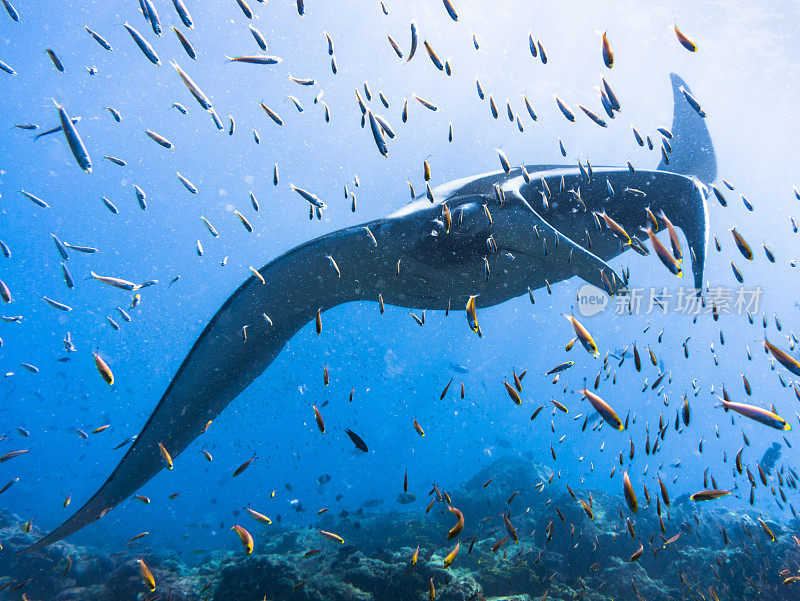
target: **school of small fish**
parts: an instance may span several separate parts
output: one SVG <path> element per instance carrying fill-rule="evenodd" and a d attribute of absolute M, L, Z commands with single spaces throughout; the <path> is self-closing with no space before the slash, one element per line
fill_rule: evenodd
<path fill-rule="evenodd" d="M 571 352 L 576 341 L 587 353 L 571 360 L 555 358 L 537 374 L 561 389 L 559 399 L 542 392 L 542 382 L 531 386 L 536 392 L 529 392 L 522 383 L 529 371 L 510 370 L 496 381 L 497 390 L 508 396 L 514 405 L 507 410 L 532 411 L 532 422 L 545 408 L 552 417 L 547 427 L 571 437 L 577 432 L 630 439 L 630 454 L 613 459 L 610 475 L 619 486 L 619 516 L 605 516 L 621 534 L 627 531 L 631 538 L 631 562 L 644 562 L 649 549 L 654 558 L 661 550 L 678 544 L 681 531 L 694 525 L 671 523 L 669 518 L 671 481 L 661 475 L 664 463 L 659 455 L 669 439 L 682 434 L 683 445 L 689 436 L 699 437 L 698 461 L 703 461 L 703 433 L 692 432 L 692 411 L 718 411 L 717 439 L 723 427 L 738 428 L 744 419 L 760 425 L 759 435 L 781 441 L 791 450 L 789 404 L 783 398 L 753 398 L 749 377 L 743 372 L 741 394 L 733 394 L 730 383 L 702 391 L 699 383 L 687 394 L 671 396 L 672 371 L 665 368 L 655 346 L 595 339 L 588 326 L 572 314 L 563 314 L 572 333 L 564 338 L 565 352 Z M 176 122 L 193 109 L 208 113 L 209 125 L 234 136 L 239 126 L 232 115 L 224 117 L 201 87 L 210 74 L 194 71 L 190 65 L 202 48 L 202 40 L 191 40 L 193 20 L 184 0 L 171 0 L 173 10 L 168 17 L 157 12 L 155 0 L 138 0 L 143 23 L 119 23 L 129 37 L 112 32 L 99 32 L 85 26 L 85 33 L 107 53 L 124 44 L 134 44 L 154 69 L 167 61 L 175 71 L 174 89 Z M 779 469 L 764 467 L 746 452 L 751 443 L 743 430 L 743 445 L 735 456 L 708 459 L 703 482 L 688 498 L 695 503 L 713 503 L 732 495 L 753 505 L 771 502 L 797 517 L 791 495 L 796 495 L 800 473 L 784 463 Z M 450 530 L 442 533 L 444 541 L 456 540 L 443 561 L 445 569 L 456 563 L 460 552 L 471 553 L 476 545 L 484 545 L 497 555 L 516 544 L 520 550 L 514 558 L 534 556 L 534 548 L 525 544 L 526 533 L 516 531 L 510 504 L 492 516 L 465 515 L 455 506 L 459 502 L 434 483 L 425 513 L 441 503 L 456 521 Z M 115 332 L 136 318 L 135 310 L 151 286 L 160 285 L 157 279 L 143 282 L 75 267 L 69 257 L 74 253 L 90 256 L 106 250 L 70 243 L 51 233 L 65 288 L 41 296 L 41 301 L 59 312 L 67 313 L 77 309 L 73 293 L 77 280 L 87 279 L 133 295 L 104 318 Z M 32 122 L 15 125 L 20 130 L 36 132 L 32 140 L 51 135 L 63 136 L 63 151 L 87 177 L 93 177 L 93 157 L 100 156 L 122 170 L 133 157 L 121 158 L 106 154 L 103 141 L 81 136 L 87 115 L 77 116 L 81 107 L 64 106 L 54 97 L 51 109 L 40 113 L 42 126 Z M 800 403 L 800 363 L 793 354 L 800 342 L 792 330 L 785 334 L 779 316 L 772 318 L 778 334 L 767 336 L 768 320 L 746 313 L 750 325 L 763 325 L 763 357 L 756 348 L 744 349 L 748 362 L 774 371 L 781 386 Z M 388 157 L 393 140 L 404 132 L 392 126 L 387 115 L 391 104 L 381 90 L 374 94 L 367 83 L 353 93 L 352 111 L 366 133 L 359 142 L 374 144 L 379 154 Z M 410 38 L 388 33 L 387 57 L 404 62 L 426 60 L 448 77 L 456 66 L 440 54 L 447 41 L 436 39 L 414 20 L 408 24 Z M 234 68 L 271 69 L 282 62 L 282 57 L 268 54 L 268 42 L 252 21 L 257 11 L 267 12 L 270 6 L 263 0 L 252 6 L 245 0 L 224 0 L 235 3 L 248 21 L 241 34 L 260 49 L 256 53 L 222 57 Z M 644 233 L 661 265 L 677 277 L 682 276 L 683 253 L 680 239 L 666 214 L 655 215 L 648 210 L 650 226 Z M 611 387 L 620 378 L 639 377 L 644 374 L 642 394 L 655 394 L 664 404 L 657 421 L 638 428 L 636 399 L 619 398 Z M 621 110 L 621 103 L 604 77 L 599 97 L 602 113 L 579 104 L 576 109 L 555 95 L 554 102 L 567 121 L 573 122 L 582 114 L 603 129 Z M 246 510 L 255 523 L 231 526 L 229 530 L 237 535 L 246 556 L 254 552 L 258 538 L 248 530 L 272 524 L 272 518 L 248 506 Z M 730 237 L 738 254 L 729 261 L 735 278 L 740 284 L 745 278 L 734 260 L 755 261 L 757 253 L 747 240 L 747 224 L 730 229 Z M 322 219 L 324 211 L 336 209 L 301 184 L 288 183 L 289 197 L 308 205 L 309 219 Z M 598 231 L 607 230 L 640 254 L 650 254 L 644 242 L 603 213 L 594 214 Z M 262 143 L 260 129 L 290 125 L 291 116 L 283 114 L 287 109 L 254 100 L 269 120 L 250 125 L 254 144 Z M 317 79 L 287 75 L 291 86 L 320 88 L 313 101 L 321 125 L 334 118 Z M 448 110 L 447 105 L 419 96 L 410 90 L 407 98 L 392 103 L 403 125 L 411 120 L 409 101 L 430 111 Z M 654 535 L 643 541 L 636 537 L 634 527 L 636 513 L 656 510 L 660 525 L 660 542 Z M 660 127 L 658 140 L 632 129 L 636 144 L 654 149 L 668 162 L 672 133 Z M 36 211 L 57 210 L 58 202 L 32 182 L 29 191 L 20 189 L 18 193 Z M 101 349 L 79 351 L 92 353 L 98 375 L 109 386 L 115 386 L 114 359 Z M 613 30 L 600 33 L 597 61 L 611 72 L 616 67 Z M 261 206 L 254 193 L 250 192 L 248 210 L 242 206 L 233 212 L 241 227 L 253 233 Z M 0 283 L 0 298 L 6 307 L 14 307 L 14 283 L 24 278 L 3 265 Z M 507 117 L 521 131 L 539 119 L 527 95 L 524 114 L 506 103 Z M 468 330 L 483 337 L 479 322 L 480 296 L 470 296 L 465 308 Z M 339 70 L 333 35 L 320 31 L 320 48 L 307 50 L 328 54 L 333 75 Z M 159 41 L 168 24 L 187 56 L 167 56 Z M 585 379 L 581 385 L 568 384 L 566 378 L 581 365 L 589 365 L 599 363 L 593 383 Z M 543 42 L 531 34 L 525 42 L 532 56 L 518 57 L 547 64 L 548 59 Z M 308 411 L 320 436 L 334 436 L 324 419 L 325 405 L 313 404 Z M 590 519 L 595 519 L 592 498 L 580 498 L 578 482 L 571 482 L 564 487 Z M 146 128 L 141 133 L 153 141 L 154 152 L 172 151 L 176 145 L 160 132 Z M 149 209 L 146 182 L 130 183 L 131 197 L 142 212 Z M 467 393 L 463 380 L 450 392 L 456 378 L 449 378 L 442 391 L 430 391 L 442 401 L 454 394 L 464 399 Z M 746 552 L 776 539 L 766 522 L 758 516 L 763 535 L 746 530 L 755 545 Z M 711 185 L 709 193 L 723 208 L 735 186 L 724 179 L 721 186 Z M 159 585 L 143 558 L 136 559 L 144 588 L 152 593 Z M 28 4 L 23 9 L 34 10 L 33 3 L 0 0 L 12 22 L 23 20 L 25 10 L 18 10 L 13 4 Z M 491 94 L 476 80 L 478 98 L 485 102 L 494 119 L 502 114 Z M 66 75 L 75 67 L 62 61 L 55 48 L 45 50 L 55 70 Z M 690 53 L 702 51 L 691 38 L 674 25 L 675 40 Z M 194 218 L 214 239 L 225 234 L 198 210 Z M 415 418 L 408 426 L 424 441 L 436 436 L 435 428 L 425 427 Z M 632 465 L 637 450 L 654 459 L 657 473 L 648 475 L 648 466 Z M 357 176 L 343 188 L 352 212 L 357 210 L 355 189 L 360 185 Z M 360 435 L 347 428 L 344 432 L 357 450 L 369 454 L 370 448 Z M 496 535 L 488 538 L 476 525 L 484 519 L 501 523 Z M 780 572 L 786 586 L 798 582 L 800 571 L 772 567 L 773 572 Z M 327 544 L 341 545 L 346 541 L 336 533 L 318 529 L 318 536 Z M 169 450 L 159 443 L 160 456 L 168 470 L 180 471 Z M 742 574 L 757 595 L 767 574 Z M 200 190 L 188 177 L 179 171 L 174 175 L 189 193 L 196 196 Z M 407 469 L 403 476 L 402 493 L 413 502 L 413 477 Z M 454 22 L 460 22 L 456 1 L 442 0 L 443 9 Z M 699 100 L 682 88 L 686 101 L 702 118 L 707 116 Z M 333 277 L 341 278 L 348 266 L 327 255 Z M 14 449 L 0 454 L 0 465 L 28 453 L 30 449 Z M 294 95 L 288 95 L 290 113 L 310 110 Z M 96 209 L 118 214 L 118 205 L 104 196 Z M 67 355 L 77 351 L 69 331 L 63 331 L 63 349 Z M 425 159 L 423 173 L 428 197 L 433 201 L 430 185 L 431 167 Z M 495 149 L 502 168 L 508 174 L 512 165 L 502 149 Z M 240 475 L 257 459 L 255 455 L 231 471 L 233 478 Z M 447 234 L 454 219 L 445 203 L 442 218 Z M 314 4 L 296 0 L 298 16 L 302 17 Z M 0 60 L 5 77 L 25 77 Z M 321 309 L 316 315 L 314 328 L 318 336 L 324 333 Z M 268 170 L 274 186 L 280 185 L 278 163 Z M 109 105 L 107 111 L 116 123 L 127 117 Z M 13 313 L 2 315 L 2 322 L 15 323 L 25 318 Z M 776 253 L 764 243 L 763 252 L 767 261 L 776 262 Z M 559 480 L 557 445 L 550 448 L 556 476 Z M 32 375 L 41 371 L 34 363 L 24 362 L 20 366 Z M 599 456 L 585 457 L 586 470 L 593 471 Z M 425 326 L 426 314 L 410 313 L 417 325 Z M 0 240 L 0 249 L 7 260 L 12 257 L 12 249 Z M 463 32 L 470 36 L 476 52 L 481 51 L 478 36 L 473 32 Z M 428 593 L 431 600 L 440 593 L 431 578 Z M 688 360 L 690 336 L 684 341 L 680 353 Z M 111 426 L 107 424 L 88 429 L 95 436 Z M 419 560 L 419 546 L 409 561 L 412 570 Z M 195 251 L 201 257 L 204 253 L 203 240 L 197 239 Z M 670 243 L 664 244 L 656 234 L 667 230 Z M 0 495 L 21 478 L 17 475 L 0 490 Z M 715 250 L 722 253 L 722 239 L 714 235 Z M 251 266 L 252 275 L 269 286 L 257 269 Z M 742 201 L 749 212 L 754 210 L 754 205 L 742 195 Z M 322 379 L 327 387 L 331 378 L 325 365 Z M 373 233 L 365 226 L 365 236 L 377 246 Z M 487 221 L 493 224 L 489 206 L 483 205 Z M 712 306 L 711 319 L 718 321 L 718 309 Z M 204 458 L 211 463 L 213 455 L 203 448 Z M 91 436 L 85 430 L 75 429 L 83 439 Z M 722 593 L 727 585 L 722 579 L 716 589 Z M 725 345 L 724 332 L 719 330 L 719 345 Z M 138 501 L 148 504 L 151 499 L 137 494 Z M 149 534 L 143 531 L 128 542 L 133 542 Z M 554 483 L 552 475 L 549 482 L 541 482 L 541 490 Z M 453 126 L 449 126 L 448 141 L 453 142 Z M 559 140 L 560 155 L 567 156 L 564 146 Z M 380 314 L 384 312 L 383 297 L 379 297 Z M 244 326 L 240 335 L 246 340 L 248 326 Z M 381 1 L 381 10 L 388 15 L 388 7 Z M 591 165 L 587 163 L 586 177 L 591 177 Z M 550 189 L 541 191 L 545 203 Z M 713 341 L 709 347 L 717 364 Z M 130 437 L 116 448 L 120 448 L 132 442 Z M 177 274 L 168 286 L 175 284 L 181 277 Z M 540 418 L 533 427 L 545 427 Z M 716 590 L 711 589 L 711 598 L 718 599 Z M 3 335 L 14 336 L 9 326 Z M 6 372 L 5 378 L 16 376 L 13 371 Z M 795 187 L 794 196 L 800 201 L 800 193 Z M 71 493 L 64 502 L 64 508 L 70 503 Z M 547 550 L 535 550 L 540 558 Z M 426 51 L 417 56 L 420 45 Z M 415 187 L 409 182 L 413 199 Z M 486 277 L 491 278 L 487 262 Z M 800 424 L 800 413 L 794 412 Z"/>

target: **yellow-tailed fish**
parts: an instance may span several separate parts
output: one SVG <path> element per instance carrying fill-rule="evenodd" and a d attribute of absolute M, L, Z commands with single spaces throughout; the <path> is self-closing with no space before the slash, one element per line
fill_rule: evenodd
<path fill-rule="evenodd" d="M 624 493 L 625 499 L 632 513 L 637 513 L 638 509 L 638 503 L 637 498 L 632 485 L 627 471 L 623 475 Z"/>
<path fill-rule="evenodd" d="M 728 490 L 710 489 L 699 491 L 690 496 L 690 500 L 697 502 L 715 500 L 725 496 L 730 495 L 732 491 Z"/>
<path fill-rule="evenodd" d="M 725 410 L 732 410 L 758 422 L 776 429 L 787 431 L 791 429 L 791 425 L 784 419 L 778 415 L 765 409 L 752 405 L 741 403 L 730 402 L 721 397 L 717 397 Z"/>
<path fill-rule="evenodd" d="M 258 512 L 248 507 L 246 509 L 249 514 L 258 522 L 269 526 L 272 522 L 270 518 L 265 515 Z"/>
<path fill-rule="evenodd" d="M 231 529 L 235 531 L 238 536 L 245 551 L 246 555 L 250 555 L 253 551 L 254 543 L 252 535 L 244 528 L 238 525 L 239 524 L 234 524 Z"/>
<path fill-rule="evenodd" d="M 173 469 L 173 462 L 172 458 L 170 454 L 165 447 L 160 441 L 158 444 L 160 454 L 169 471 Z"/>
<path fill-rule="evenodd" d="M 564 317 L 569 321 L 570 321 L 578 338 L 586 350 L 595 357 L 599 356 L 599 350 L 593 338 L 584 325 L 577 320 L 574 316 L 565 314 Z"/>
<path fill-rule="evenodd" d="M 475 302 L 477 295 L 473 295 L 469 297 L 466 306 L 466 313 L 469 326 L 472 331 L 476 333 L 481 337 L 482 333 L 479 324 L 478 324 L 476 311 Z"/>
<path fill-rule="evenodd" d="M 455 546 L 445 558 L 443 564 L 443 568 L 448 568 L 453 562 L 457 556 L 459 552 L 460 548 L 460 543 L 458 540 Z"/>
<path fill-rule="evenodd" d="M 154 592 L 156 590 L 156 586 L 154 577 L 151 571 L 144 561 L 144 560 L 140 558 L 135 561 L 139 564 L 139 569 L 140 575 L 143 581 L 150 591 L 150 592 Z"/>
<path fill-rule="evenodd" d="M 109 385 L 114 385 L 114 377 L 113 373 L 105 361 L 95 352 L 93 354 L 95 361 L 96 367 L 101 376 L 105 382 Z"/>
<path fill-rule="evenodd" d="M 624 426 L 621 420 L 612 407 L 599 396 L 585 388 L 581 392 L 585 398 L 587 398 L 595 409 L 601 416 L 608 423 L 617 430 L 622 431 L 624 430 Z"/>
<path fill-rule="evenodd" d="M 344 544 L 344 539 L 338 535 L 334 533 L 327 531 L 323 530 L 319 530 L 318 533 L 325 538 L 333 542 L 340 544 Z"/>

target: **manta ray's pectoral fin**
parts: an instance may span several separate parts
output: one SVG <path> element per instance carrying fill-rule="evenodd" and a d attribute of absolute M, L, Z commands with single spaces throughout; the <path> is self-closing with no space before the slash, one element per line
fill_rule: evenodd
<path fill-rule="evenodd" d="M 314 320 L 319 310 L 324 311 L 344 302 L 362 299 L 375 283 L 371 266 L 379 262 L 385 239 L 381 231 L 384 221 L 379 220 L 327 234 L 295 247 L 266 264 L 243 283 L 228 299 L 206 325 L 139 434 L 108 479 L 86 503 L 57 528 L 24 550 L 29 553 L 37 551 L 77 531 L 101 517 L 133 494 L 166 466 L 162 448 L 174 459 L 196 438 L 203 434 L 219 413 L 263 372 L 299 330 Z"/>
<path fill-rule="evenodd" d="M 573 276 L 577 276 L 589 283 L 603 290 L 612 297 L 627 292 L 626 282 L 610 265 L 553 226 L 533 208 L 521 194 L 520 189 L 524 182 L 523 177 L 510 179 L 502 188 L 507 201 L 519 202 L 523 210 L 531 213 L 534 217 L 536 230 L 544 240 L 552 240 L 550 252 L 541 259 L 558 263 L 548 268 L 561 279 L 568 279 Z M 553 252 L 557 247 L 560 252 Z"/>
<path fill-rule="evenodd" d="M 690 106 L 681 89 L 691 92 L 687 83 L 675 73 L 670 73 L 674 102 L 674 111 L 671 131 L 672 137 L 671 145 L 672 151 L 669 155 L 667 160 L 662 159 L 656 170 L 671 172 L 695 177 L 704 183 L 712 183 L 717 177 L 717 163 L 714 149 L 705 119 L 694 109 Z"/>

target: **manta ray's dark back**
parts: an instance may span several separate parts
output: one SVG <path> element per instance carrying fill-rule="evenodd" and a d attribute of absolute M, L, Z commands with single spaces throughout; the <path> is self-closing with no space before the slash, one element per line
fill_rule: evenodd
<path fill-rule="evenodd" d="M 694 177 L 706 184 L 713 182 L 717 176 L 717 165 L 715 153 L 706 121 L 689 103 L 681 90 L 681 87 L 691 94 L 690 88 L 682 78 L 674 73 L 670 74 L 674 100 L 674 112 L 671 132 L 674 138 L 671 142 L 672 148 L 668 164 L 663 160 L 658 164 L 657 170 L 671 172 Z"/>

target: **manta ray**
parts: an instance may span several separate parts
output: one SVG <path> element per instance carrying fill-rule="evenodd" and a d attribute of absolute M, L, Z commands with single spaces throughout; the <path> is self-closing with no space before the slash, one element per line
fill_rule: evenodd
<path fill-rule="evenodd" d="M 480 308 L 495 305 L 542 287 L 577 276 L 612 295 L 625 291 L 626 280 L 607 262 L 631 247 L 608 230 L 598 231 L 599 220 L 594 214 L 604 212 L 632 235 L 648 224 L 646 207 L 656 215 L 663 210 L 685 237 L 690 251 L 695 288 L 701 289 L 708 234 L 705 184 L 715 181 L 717 168 L 710 136 L 702 116 L 689 104 L 681 89 L 689 89 L 679 76 L 671 74 L 674 103 L 671 151 L 655 170 L 635 170 L 630 167 L 593 167 L 590 174 L 582 166 L 532 165 L 460 179 L 432 189 L 433 202 L 425 194 L 389 217 L 336 231 L 301 244 L 268 263 L 231 295 L 202 331 L 135 441 L 100 489 L 64 523 L 25 550 L 36 551 L 70 535 L 99 518 L 135 492 L 164 468 L 160 444 L 174 457 L 183 451 L 213 420 L 268 367 L 292 337 L 318 314 L 346 302 L 370 300 L 413 309 L 443 310 L 464 305 L 474 295 Z"/>

